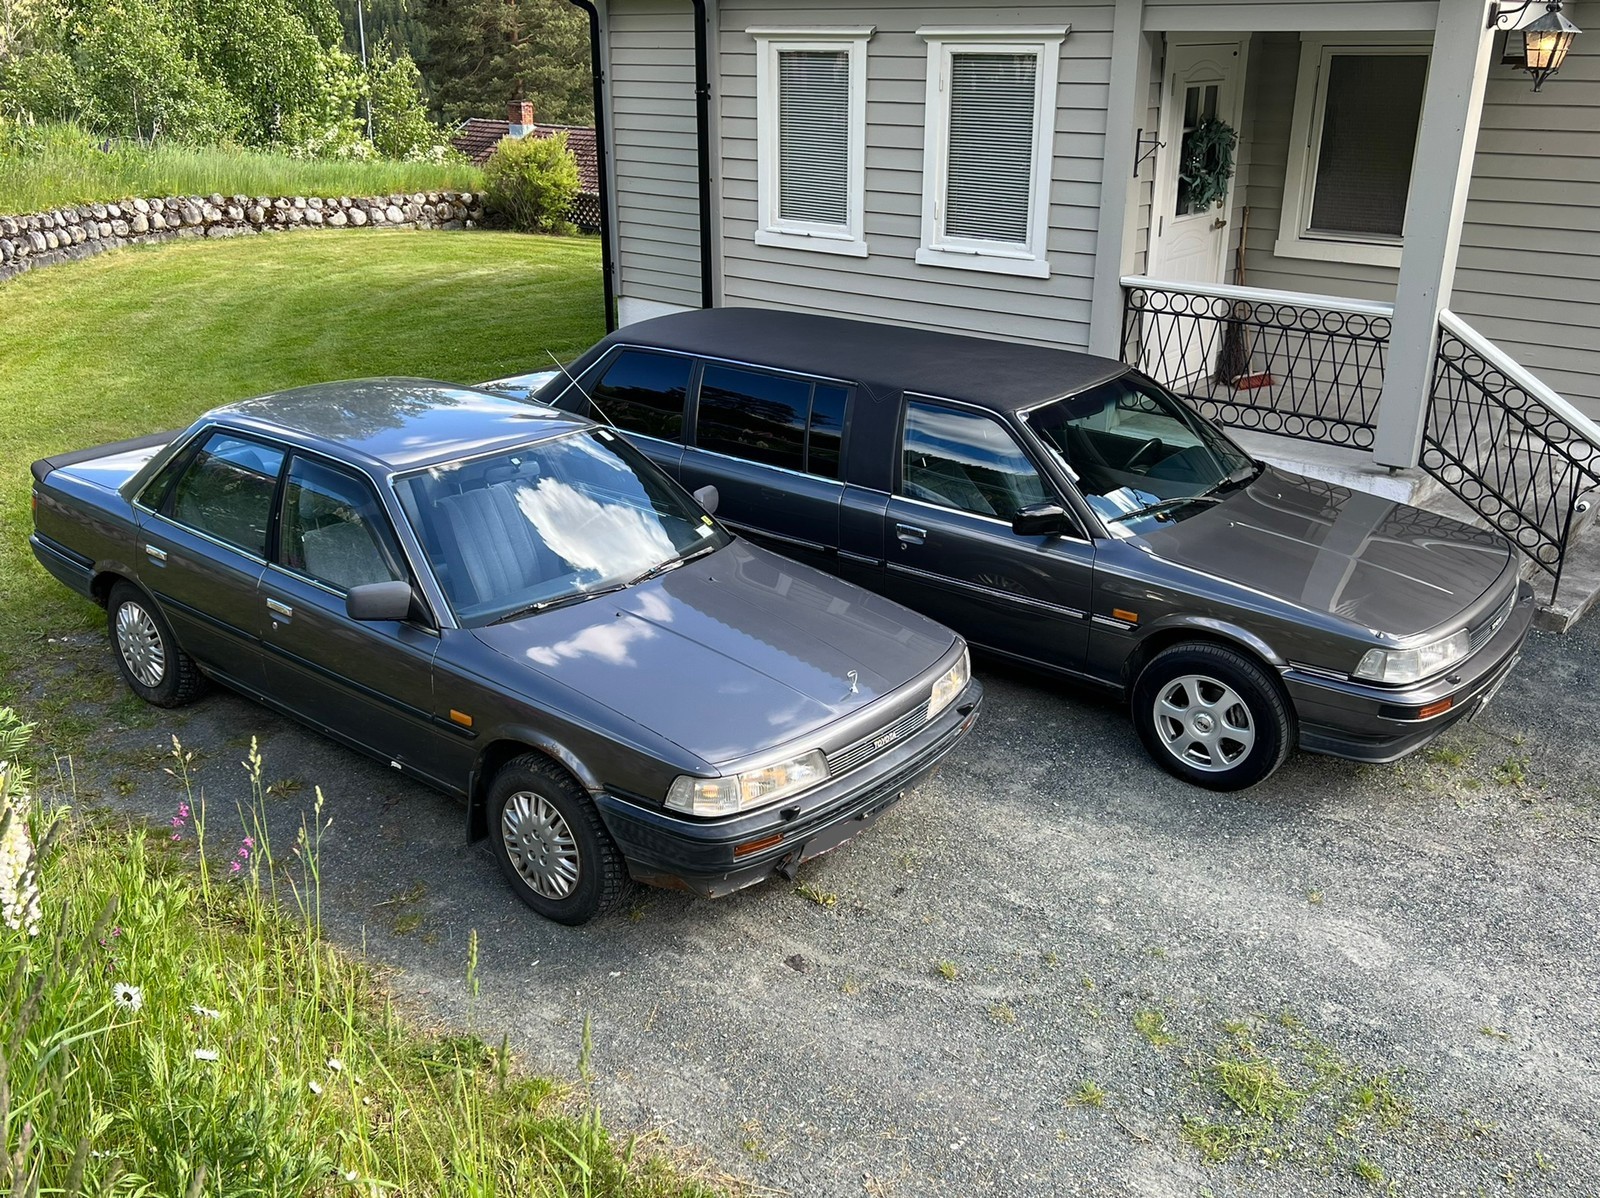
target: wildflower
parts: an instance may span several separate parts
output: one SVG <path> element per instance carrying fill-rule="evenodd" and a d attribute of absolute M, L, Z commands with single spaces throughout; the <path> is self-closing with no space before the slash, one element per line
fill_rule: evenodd
<path fill-rule="evenodd" d="M 358 1177 L 358 1172 L 353 1169 L 345 1172 L 343 1175 L 345 1181 L 351 1183 L 355 1182 Z"/>
<path fill-rule="evenodd" d="M 195 1048 L 192 1055 L 195 1060 L 213 1062 L 219 1060 L 219 1054 L 214 1050 L 199 1048 Z"/>
<path fill-rule="evenodd" d="M 311 1091 L 315 1095 L 321 1095 L 323 1091 L 321 1085 L 317 1082 L 313 1080 L 308 1082 L 308 1085 Z"/>
<path fill-rule="evenodd" d="M 343 1063 L 341 1059 L 333 1057 L 329 1057 L 326 1063 L 328 1069 L 332 1072 L 337 1073 L 343 1071 Z"/>
<path fill-rule="evenodd" d="M 114 1005 L 118 1008 L 131 1012 L 136 1012 L 141 1009 L 143 1002 L 142 991 L 138 987 L 119 982 L 113 986 L 112 995 Z"/>
<path fill-rule="evenodd" d="M 29 937 L 38 936 L 42 912 L 36 858 L 27 820 L 27 800 L 8 764 L 0 761 L 0 922 L 14 931 L 21 930 Z"/>
<path fill-rule="evenodd" d="M 220 1010 L 205 1007 L 198 1004 L 192 1004 L 190 1009 L 192 1013 L 201 1018 L 212 1020 L 220 1019 L 221 1014 Z"/>
<path fill-rule="evenodd" d="M 174 829 L 171 839 L 176 842 L 181 839 L 182 831 L 187 825 L 190 815 L 190 808 L 186 801 L 180 801 L 176 814 L 170 819 L 170 826 Z"/>
<path fill-rule="evenodd" d="M 241 862 L 237 859 L 230 862 L 230 874 L 238 874 L 241 869 Z"/>

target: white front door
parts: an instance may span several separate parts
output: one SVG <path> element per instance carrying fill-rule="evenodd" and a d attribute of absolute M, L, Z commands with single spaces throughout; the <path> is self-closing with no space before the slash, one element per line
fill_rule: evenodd
<path fill-rule="evenodd" d="M 1247 38 L 1223 42 L 1168 42 L 1161 100 L 1160 150 L 1157 157 L 1148 274 L 1154 278 L 1182 282 L 1216 283 L 1225 281 L 1236 173 L 1219 199 L 1198 199 L 1183 179 L 1182 165 L 1193 148 L 1193 131 L 1204 122 L 1216 119 L 1239 132 Z M 1163 381 L 1173 385 L 1200 379 L 1207 371 L 1216 328 L 1209 322 L 1154 317 L 1145 332 L 1155 338 Z"/>

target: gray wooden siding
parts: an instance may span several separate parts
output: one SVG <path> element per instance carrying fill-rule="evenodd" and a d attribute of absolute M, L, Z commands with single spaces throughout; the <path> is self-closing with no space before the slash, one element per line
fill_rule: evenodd
<path fill-rule="evenodd" d="M 1534 95 L 1526 73 L 1496 66 L 1491 68 L 1451 308 L 1588 415 L 1600 417 L 1600 236 L 1600 46 L 1588 35 L 1576 39 L 1563 70 Z"/>
<path fill-rule="evenodd" d="M 843 314 L 1077 348 L 1087 344 L 1104 138 L 1113 9 L 1109 3 L 1019 3 L 991 12 L 940 0 L 889 0 L 864 8 L 823 0 L 790 0 L 780 5 L 752 0 L 724 0 L 720 8 L 721 211 L 725 302 Z M 1048 253 L 1053 275 L 1040 280 L 915 264 L 920 235 L 927 45 L 914 31 L 924 25 L 1073 26 L 1062 48 L 1057 105 Z M 878 31 L 868 45 L 865 232 L 871 256 L 860 259 L 754 244 L 757 213 L 755 44 L 744 31 L 749 26 L 849 26 L 872 23 Z"/>
<path fill-rule="evenodd" d="M 692 8 L 686 0 L 611 0 L 608 11 L 616 205 L 618 292 L 623 297 L 694 307 L 701 306 L 695 129 Z"/>

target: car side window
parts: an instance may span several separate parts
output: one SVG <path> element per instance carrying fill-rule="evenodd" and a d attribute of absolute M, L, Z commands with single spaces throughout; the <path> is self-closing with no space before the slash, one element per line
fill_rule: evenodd
<path fill-rule="evenodd" d="M 174 484 L 163 505 L 162 515 L 256 556 L 265 557 L 273 498 L 284 455 L 280 449 L 221 431 L 211 433 Z"/>
<path fill-rule="evenodd" d="M 359 585 L 404 579 L 399 552 L 385 514 L 370 486 L 359 478 L 310 459 L 297 457 L 292 460 L 284 491 L 279 540 L 279 564 L 342 592 Z"/>
<path fill-rule="evenodd" d="M 1009 432 L 998 421 L 983 414 L 909 400 L 904 425 L 900 493 L 906 497 L 948 508 L 1009 521 L 1023 508 L 1045 502 L 1050 494 L 1042 478 Z"/>
<path fill-rule="evenodd" d="M 838 478 L 845 409 L 849 393 L 846 388 L 803 378 L 717 364 L 706 364 L 701 378 L 694 442 L 700 448 L 827 478 Z"/>
<path fill-rule="evenodd" d="M 812 384 L 806 380 L 719 365 L 706 365 L 701 379 L 695 443 L 702 448 L 802 472 L 805 467 L 805 443 Z"/>
<path fill-rule="evenodd" d="M 590 391 L 593 405 L 601 413 L 597 418 L 607 421 L 622 429 L 666 440 L 680 440 L 692 361 L 689 357 L 635 350 L 624 350 L 605 370 Z"/>

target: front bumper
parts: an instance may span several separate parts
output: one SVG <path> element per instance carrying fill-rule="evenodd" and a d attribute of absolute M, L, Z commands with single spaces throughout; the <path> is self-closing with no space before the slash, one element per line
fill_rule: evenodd
<path fill-rule="evenodd" d="M 1375 764 L 1392 762 L 1419 749 L 1455 723 L 1475 716 L 1494 694 L 1518 660 L 1535 612 L 1532 587 L 1520 582 L 1517 599 L 1503 625 L 1479 650 L 1442 676 L 1405 688 L 1384 687 L 1322 677 L 1291 668 L 1284 676 L 1300 725 L 1300 747 L 1309 751 Z M 1421 710 L 1450 700 L 1447 708 L 1424 718 Z"/>
<path fill-rule="evenodd" d="M 974 678 L 956 702 L 915 735 L 858 768 L 806 794 L 762 810 L 716 820 L 698 820 L 603 793 L 596 799 L 601 815 L 636 881 L 674 889 L 685 889 L 706 897 L 721 897 L 780 874 L 788 877 L 800 863 L 832 850 L 859 835 L 921 779 L 953 748 L 976 721 L 982 701 L 982 687 Z"/>

